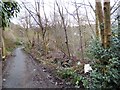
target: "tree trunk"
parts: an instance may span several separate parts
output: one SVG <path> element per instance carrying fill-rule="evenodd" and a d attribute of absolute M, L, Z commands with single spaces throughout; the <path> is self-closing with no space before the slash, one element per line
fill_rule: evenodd
<path fill-rule="evenodd" d="M 120 14 L 118 17 L 118 38 L 120 41 Z"/>
<path fill-rule="evenodd" d="M 100 31 L 101 36 L 102 46 L 104 46 L 104 24 L 103 20 L 104 20 L 102 8 L 101 1 L 100 3 L 101 0 L 100 1 L 98 0 L 99 1 L 96 0 L 96 11 L 98 18 L 99 23 Z"/>
<path fill-rule="evenodd" d="M 1 33 L 2 33 L 1 39 L 2 43 L 2 59 L 5 59 L 6 53 L 6 51 L 4 39 L 5 39 L 4 35 L 5 27 L 2 27 Z"/>
<path fill-rule="evenodd" d="M 95 12 L 96 22 L 96 37 L 99 38 L 99 31 L 98 27 L 99 23 L 98 25 L 98 19 L 97 10 L 97 8 Z"/>
<path fill-rule="evenodd" d="M 5 44 L 3 36 L 2 37 L 2 59 L 5 59 L 6 53 Z"/>
<path fill-rule="evenodd" d="M 60 9 L 60 7 L 56 1 L 56 4 L 58 8 L 58 9 L 62 22 L 65 33 L 65 39 L 66 39 L 65 43 L 67 47 L 68 55 L 70 60 L 70 54 L 69 43 L 68 39 L 67 30 L 65 23 L 65 18 L 64 20 L 63 14 Z"/>
<path fill-rule="evenodd" d="M 106 0 L 108 1 L 104 0 L 104 15 L 105 19 L 104 20 L 105 24 L 104 27 L 105 41 L 104 47 L 107 48 L 111 47 L 110 46 L 111 38 L 111 28 L 110 15 L 110 0 Z"/>
<path fill-rule="evenodd" d="M 79 31 L 80 39 L 80 43 L 81 55 L 81 59 L 84 60 L 84 56 L 83 45 L 83 40 L 82 33 L 80 25 L 80 19 L 78 9 L 78 7 L 75 1 L 76 15 L 77 13 L 77 20 Z"/>
<path fill-rule="evenodd" d="M 120 9 L 119 7 L 117 12 L 118 22 L 118 38 L 120 41 Z M 119 0 L 118 7 L 120 5 L 120 1 Z"/>

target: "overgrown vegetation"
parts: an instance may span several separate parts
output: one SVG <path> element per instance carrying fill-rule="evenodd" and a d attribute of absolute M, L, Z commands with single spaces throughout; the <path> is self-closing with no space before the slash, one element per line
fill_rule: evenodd
<path fill-rule="evenodd" d="M 101 1 L 99 2 L 96 1 L 96 7 L 94 11 L 95 11 L 96 15 L 96 33 L 97 39 L 92 41 L 89 45 L 87 53 L 87 57 L 90 59 L 90 63 L 92 67 L 93 71 L 86 74 L 82 73 L 81 73 L 75 69 L 69 68 L 63 68 L 58 70 L 58 75 L 63 79 L 68 82 L 69 81 L 74 85 L 78 87 L 81 87 L 81 83 L 84 87 L 85 88 L 96 89 L 100 88 L 101 89 L 107 88 L 111 89 L 115 89 L 119 88 L 120 84 L 120 69 L 119 71 L 120 65 L 120 40 L 118 40 L 118 37 L 112 37 L 111 30 L 111 22 L 110 18 L 111 12 L 110 5 L 110 1 L 108 0 L 108 2 L 104 1 L 103 0 L 103 5 Z M 50 47 L 50 43 L 52 43 L 52 47 L 54 46 L 53 50 L 56 49 L 59 51 L 63 52 L 70 57 L 68 58 L 71 59 L 72 55 L 74 55 L 78 58 L 84 61 L 86 57 L 84 54 L 85 48 L 88 44 L 86 46 L 86 42 L 87 44 L 89 39 L 90 41 L 92 36 L 91 34 L 90 37 L 85 40 L 88 35 L 88 32 L 86 36 L 85 37 L 85 33 L 82 31 L 87 25 L 83 22 L 86 25 L 81 25 L 82 20 L 81 19 L 78 7 L 76 2 L 74 2 L 75 6 L 75 11 L 77 15 L 72 14 L 72 15 L 76 21 L 78 26 L 74 27 L 69 26 L 65 25 L 67 21 L 65 17 L 64 18 L 64 12 L 62 12 L 63 7 L 59 5 L 60 4 L 56 1 L 54 5 L 54 9 L 53 26 L 49 26 L 47 22 L 43 22 L 53 30 L 47 30 L 46 26 L 42 25 L 41 18 L 38 13 L 39 22 L 36 23 L 41 27 L 41 31 L 45 28 L 45 34 L 47 31 L 47 34 L 43 37 L 48 38 L 48 42 L 43 45 L 48 45 L 49 49 Z M 46 49 L 44 48 L 40 48 L 40 45 L 36 45 L 40 43 L 40 31 L 37 31 L 38 35 L 36 34 L 34 35 L 32 40 L 35 41 L 30 44 L 34 43 L 34 47 L 32 47 L 38 51 L 41 49 L 40 53 L 44 50 Z M 25 8 L 28 12 L 31 16 L 32 14 L 28 8 L 23 4 Z M 55 12 L 57 5 L 58 11 L 59 13 Z M 61 20 L 56 17 L 57 14 L 61 19 Z M 46 55 L 50 51 L 46 50 Z M 69 12 L 66 8 L 67 13 L 65 13 L 66 14 L 70 13 Z M 46 13 L 44 19 L 46 20 Z M 64 36 L 64 29 L 66 34 Z M 93 29 L 92 34 L 94 34 L 94 30 Z M 91 28 L 90 22 L 88 22 Z M 27 27 L 29 24 L 31 23 L 27 23 Z M 43 39 L 43 41 L 47 41 L 45 40 Z M 88 17 L 87 14 L 86 17 Z M 79 53 L 78 54 L 78 55 L 75 54 Z M 39 8 L 39 3 L 38 6 Z M 73 33 L 75 34 L 70 34 Z"/>
<path fill-rule="evenodd" d="M 115 38 L 112 38 L 111 42 L 112 42 L 110 46 L 112 47 L 106 49 L 102 47 L 101 42 L 100 44 L 98 40 L 93 41 L 91 44 L 89 51 L 89 55 L 93 57 L 92 58 L 91 60 L 93 60 L 92 62 L 92 66 L 93 70 L 94 71 L 90 72 L 90 77 L 86 79 L 88 83 L 89 84 L 84 87 L 89 88 L 97 88 L 95 89 L 99 88 L 104 89 L 104 88 L 115 89 L 120 88 L 120 51 L 119 53 L 120 47 L 120 39 L 119 41 L 117 37 L 113 37 Z"/>
<path fill-rule="evenodd" d="M 59 66 L 59 68 L 57 72 L 58 75 L 67 82 L 69 82 L 75 86 L 81 88 L 81 87 L 93 89 L 115 89 L 120 88 L 120 40 L 119 36 L 120 20 L 117 21 L 119 21 L 118 25 L 118 34 L 116 30 L 112 35 L 111 28 L 111 16 L 110 18 L 111 12 L 109 11 L 113 9 L 110 8 L 110 0 L 106 1 L 107 0 L 101 1 L 99 2 L 95 1 L 96 5 L 95 10 L 93 10 L 96 14 L 95 13 L 96 21 L 96 35 L 95 35 L 93 27 L 95 27 L 95 25 L 91 25 L 89 19 L 88 22 L 85 20 L 88 19 L 87 11 L 85 6 L 89 6 L 92 7 L 91 5 L 80 4 L 81 6 L 80 8 L 79 5 L 75 0 L 73 6 L 75 10 L 76 11 L 70 12 L 67 10 L 66 6 L 62 6 L 62 4 L 56 0 L 55 0 L 53 14 L 50 15 L 54 17 L 49 18 L 44 7 L 44 0 L 43 1 L 35 2 L 35 7 L 33 6 L 35 8 L 34 14 L 32 13 L 32 9 L 28 8 L 26 4 L 23 1 L 22 4 L 24 6 L 25 12 L 25 16 L 21 18 L 21 22 L 24 32 L 20 29 L 18 33 L 22 39 L 14 41 L 10 40 L 5 40 L 5 43 L 7 51 L 12 51 L 16 46 L 21 45 L 22 45 L 22 40 L 25 42 L 25 50 L 31 54 L 39 61 L 48 62 L 47 60 L 52 58 L 51 63 Z M 17 2 L 11 3 L 12 2 L 7 3 L 7 2 L 1 4 L 3 9 L 1 15 L 2 18 L 3 16 L 2 22 L 0 27 L 6 27 L 11 18 L 15 16 L 19 11 L 19 7 Z M 85 73 L 82 71 L 87 57 L 89 60 L 93 70 L 91 72 Z M 82 15 L 79 10 L 82 6 L 84 6 L 86 12 L 86 16 Z M 50 53 L 54 54 L 52 53 L 55 52 L 59 53 L 55 58 L 51 55 L 52 56 L 47 57 Z M 78 61 L 80 61 L 82 65 L 81 67 L 77 66 L 73 63 Z M 62 64 L 66 64 L 69 68 L 62 67 Z M 84 55 L 87 46 L 88 46 L 87 55 Z M 44 15 L 42 16 L 40 11 L 44 12 Z M 1 34 L 2 38 L 5 39 L 3 34 Z M 33 21 L 37 24 L 35 26 L 32 21 Z M 93 41 L 89 45 L 88 42 L 90 41 Z M 114 29 L 116 29 L 117 30 L 116 26 L 115 24 Z M 97 40 L 92 40 L 92 37 L 93 38 Z M 92 31 L 90 31 L 90 28 L 92 28 Z M 75 65 L 78 68 L 74 68 Z M 41 10 L 41 5 L 42 7 L 43 10 Z M 72 16 L 73 19 L 71 19 L 71 14 Z M 61 66 L 60 66 L 57 64 L 61 64 Z M 0 31 L 3 33 L 3 30 Z M 73 23 L 70 22 L 71 20 Z M 62 52 L 63 55 L 61 55 Z"/>
<path fill-rule="evenodd" d="M 77 74 L 77 72 L 74 70 L 70 68 L 63 68 L 57 71 L 58 74 L 61 78 L 64 79 L 66 82 L 69 82 L 70 84 L 73 84 L 75 86 L 80 88 L 82 87 L 83 88 L 83 86 L 81 86 L 82 84 L 83 77 L 80 74 Z M 81 86 L 81 87 L 80 86 Z"/>
<path fill-rule="evenodd" d="M 120 42 L 117 37 L 113 37 L 115 38 L 112 38 L 111 48 L 106 49 L 102 47 L 102 44 L 97 40 L 92 41 L 90 45 L 88 50 L 88 54 L 89 58 L 91 58 L 92 62 L 91 60 L 91 65 L 93 70 L 87 74 L 78 74 L 78 72 L 75 72 L 75 70 L 69 68 L 68 70 L 68 68 L 66 69 L 58 70 L 58 74 L 60 77 L 69 81 L 76 86 L 80 87 L 80 86 L 82 83 L 85 88 L 90 88 L 91 90 L 96 89 L 94 90 L 99 89 L 115 89 L 115 90 L 119 88 L 120 88 L 120 51 L 119 53 L 120 47 Z"/>

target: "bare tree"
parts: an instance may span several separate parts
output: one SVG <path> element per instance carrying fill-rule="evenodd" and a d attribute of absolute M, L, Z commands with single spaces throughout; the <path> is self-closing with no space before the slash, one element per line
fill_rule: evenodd
<path fill-rule="evenodd" d="M 65 33 L 65 37 L 66 41 L 65 41 L 67 48 L 69 58 L 70 60 L 70 52 L 68 39 L 67 30 L 65 22 L 65 17 L 64 19 L 63 13 L 60 8 L 60 6 L 59 6 L 57 1 L 56 0 L 56 4 L 58 8 L 58 9 L 62 22 Z M 62 7 L 62 9 L 63 9 L 63 8 Z"/>
<path fill-rule="evenodd" d="M 25 16 L 20 19 L 22 25 L 25 30 L 26 36 L 28 40 L 28 42 L 31 46 L 31 41 L 28 34 L 28 30 L 30 27 L 30 14 L 29 16 L 25 10 Z"/>
<path fill-rule="evenodd" d="M 90 22 L 89 17 L 86 6 L 84 5 L 85 12 L 87 21 L 88 21 L 88 25 L 90 26 L 91 31 L 93 35 L 92 39 L 93 38 L 95 37 L 95 33 L 93 28 Z M 91 4 L 90 3 L 89 1 L 90 6 L 94 12 L 95 12 Z M 84 3 L 85 5 L 85 0 Z"/>
<path fill-rule="evenodd" d="M 81 55 L 81 59 L 84 60 L 84 55 L 83 49 L 83 45 L 82 41 L 83 43 L 82 38 L 82 33 L 80 25 L 80 19 L 78 10 L 78 6 L 77 6 L 76 2 L 74 3 L 75 5 L 76 12 L 77 16 L 77 20 L 79 31 L 80 39 L 80 43 Z"/>
<path fill-rule="evenodd" d="M 31 11 L 31 10 L 27 8 L 27 6 L 22 2 L 25 8 L 34 20 L 36 22 L 40 29 L 38 32 L 37 30 L 38 45 L 40 41 L 39 37 L 40 39 L 40 31 L 42 35 L 42 43 L 43 53 L 46 54 L 46 40 L 45 38 L 46 34 L 45 36 L 47 29 L 47 24 L 48 26 L 47 22 L 48 22 L 46 14 L 44 8 L 44 3 L 43 1 L 43 6 L 42 6 L 44 14 L 45 21 L 43 24 L 42 18 L 43 19 L 41 16 L 40 11 L 41 13 L 41 7 L 40 3 L 42 2 L 38 1 L 36 2 L 35 0 L 35 6 L 34 10 L 35 8 L 35 13 Z M 36 15 L 37 17 L 38 18 L 35 17 Z M 44 24 L 45 22 L 45 25 Z"/>

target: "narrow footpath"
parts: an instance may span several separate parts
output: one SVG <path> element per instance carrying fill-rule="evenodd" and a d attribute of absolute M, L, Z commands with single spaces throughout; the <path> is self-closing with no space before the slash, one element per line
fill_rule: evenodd
<path fill-rule="evenodd" d="M 18 48 L 13 52 L 13 56 L 12 56 L 7 60 L 5 61 L 7 61 L 5 69 L 3 73 L 3 88 L 58 88 L 58 87 L 54 81 L 53 82 L 53 77 L 47 72 L 46 71 L 43 67 L 41 67 L 31 58 L 21 49 L 23 48 Z"/>

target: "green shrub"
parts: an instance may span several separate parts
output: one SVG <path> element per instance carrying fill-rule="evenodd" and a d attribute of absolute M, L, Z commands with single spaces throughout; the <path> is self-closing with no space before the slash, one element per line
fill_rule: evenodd
<path fill-rule="evenodd" d="M 16 40 L 15 45 L 19 45 L 17 46 L 22 45 L 22 43 L 18 41 L 17 42 Z"/>
<path fill-rule="evenodd" d="M 78 87 L 79 87 L 82 82 L 82 78 L 84 78 L 82 76 L 76 73 L 73 75 L 72 84 L 73 84 Z"/>
<path fill-rule="evenodd" d="M 65 69 L 58 70 L 58 73 L 61 78 L 65 79 L 71 77 L 72 77 L 72 76 L 75 72 L 71 69 L 67 68 L 63 68 Z"/>
<path fill-rule="evenodd" d="M 93 71 L 88 74 L 83 75 L 85 76 L 78 74 L 73 70 L 69 68 L 70 69 L 62 69 L 58 71 L 60 76 L 65 79 L 71 78 L 70 79 L 71 83 L 75 85 L 76 86 L 80 87 L 82 83 L 84 87 L 87 88 L 92 89 L 90 90 L 96 89 L 94 90 L 99 89 L 110 89 L 115 90 L 119 88 L 120 88 L 120 42 L 117 37 L 113 37 L 115 38 L 112 38 L 111 43 L 111 47 L 106 49 L 102 47 L 101 42 L 100 44 L 98 40 L 93 41 L 90 46 L 88 50 L 88 54 L 87 54 L 92 61 L 91 62 L 92 66 L 91 64 Z"/>
<path fill-rule="evenodd" d="M 115 89 L 120 88 L 120 41 L 115 37 L 111 39 L 112 44 L 111 42 L 111 47 L 107 49 L 103 48 L 101 44 L 100 44 L 98 40 L 93 41 L 89 49 L 89 51 L 88 55 L 93 58 L 92 65 L 93 70 L 94 71 L 90 72 L 89 79 L 88 77 L 84 77 L 83 82 L 83 85 L 87 88 L 94 89 L 92 88 L 97 89 L 107 89 L 105 88 L 111 89 Z M 86 84 L 84 84 L 85 80 L 86 82 Z"/>
<path fill-rule="evenodd" d="M 71 84 L 73 84 L 75 86 L 79 87 L 82 82 L 82 78 L 83 78 L 81 75 L 77 74 L 78 73 L 73 70 L 74 69 L 68 68 L 63 68 L 60 70 L 58 70 L 58 74 L 59 76 L 67 81 L 67 80 L 71 82 Z"/>

